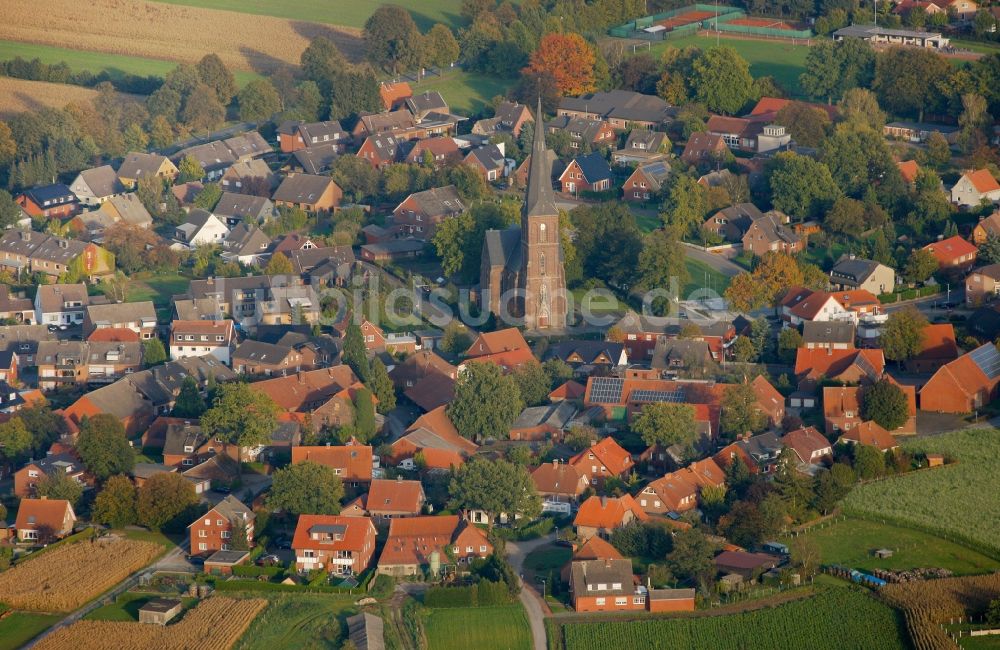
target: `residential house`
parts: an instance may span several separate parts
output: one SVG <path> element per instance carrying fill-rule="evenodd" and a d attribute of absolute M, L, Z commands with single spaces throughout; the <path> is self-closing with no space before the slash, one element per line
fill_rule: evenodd
<path fill-rule="evenodd" d="M 301 209 L 310 213 L 326 213 L 334 211 L 339 205 L 343 197 L 343 190 L 328 176 L 316 176 L 309 174 L 297 174 L 285 178 L 271 198 L 278 207 L 285 206 Z"/>
<path fill-rule="evenodd" d="M 897 166 L 904 181 L 911 189 L 915 188 L 916 179 L 921 169 L 915 160 L 908 160 L 897 162 Z"/>
<path fill-rule="evenodd" d="M 428 163 L 436 168 L 460 162 L 463 156 L 454 138 L 448 137 L 436 137 L 423 140 L 419 140 L 408 143 L 402 149 L 408 149 L 403 157 L 403 162 L 420 165 Z"/>
<path fill-rule="evenodd" d="M 18 383 L 18 358 L 16 353 L 11 349 L 0 351 L 0 411 L 7 411 L 12 410 L 10 406 L 16 404 L 23 404 L 24 400 L 20 398 L 18 394 L 10 387 L 10 383 Z"/>
<path fill-rule="evenodd" d="M 429 189 L 411 194 L 393 210 L 393 223 L 399 226 L 402 232 L 419 240 L 430 241 L 436 232 L 437 225 L 446 219 L 456 216 L 464 212 L 466 208 L 454 185 Z"/>
<path fill-rule="evenodd" d="M 292 173 L 303 173 L 315 175 L 322 175 L 330 173 L 336 160 L 342 153 L 343 146 L 333 143 L 327 143 L 296 150 L 289 159 L 284 169 Z"/>
<path fill-rule="evenodd" d="M 680 157 L 681 161 L 692 166 L 707 164 L 715 165 L 721 162 L 729 152 L 729 147 L 721 135 L 704 132 L 696 132 L 691 134 Z"/>
<path fill-rule="evenodd" d="M 153 338 L 156 334 L 157 318 L 155 306 L 151 301 L 101 304 L 90 304 L 85 307 L 83 330 L 84 336 L 88 336 L 96 330 L 113 328 L 118 329 L 129 329 L 138 334 L 141 339 L 146 340 Z"/>
<path fill-rule="evenodd" d="M 502 148 L 496 144 L 488 144 L 472 149 L 463 160 L 463 164 L 471 165 L 475 169 L 484 177 L 487 182 L 496 182 L 505 176 L 506 168 L 505 154 Z"/>
<path fill-rule="evenodd" d="M 313 462 L 332 468 L 337 476 L 348 486 L 353 488 L 370 485 L 373 477 L 373 455 L 371 446 L 352 443 L 347 445 L 333 446 L 300 446 L 292 448 L 292 463 Z"/>
<path fill-rule="evenodd" d="M 163 464 L 169 467 L 176 467 L 185 469 L 199 465 L 220 451 L 224 445 L 218 440 L 209 440 L 207 435 L 203 433 L 199 425 L 186 420 L 178 423 L 174 422 L 168 424 L 164 433 L 164 440 L 162 450 Z"/>
<path fill-rule="evenodd" d="M 480 333 L 465 352 L 465 357 L 481 357 L 494 355 L 515 350 L 530 349 L 519 329 L 515 328 L 507 328 L 502 330 Z"/>
<path fill-rule="evenodd" d="M 665 133 L 638 128 L 630 131 L 624 145 L 621 149 L 612 152 L 612 159 L 617 165 L 644 164 L 664 160 L 669 156 L 671 148 L 671 142 Z"/>
<path fill-rule="evenodd" d="M 16 196 L 15 201 L 27 215 L 38 218 L 44 217 L 49 218 L 63 219 L 74 216 L 79 208 L 79 203 L 75 194 L 65 185 L 61 183 L 57 183 L 26 190 Z"/>
<path fill-rule="evenodd" d="M 379 133 L 368 136 L 357 151 L 356 156 L 365 160 L 377 169 L 381 169 L 390 164 L 396 162 L 400 146 L 406 140 L 398 140 L 394 135 L 386 133 Z"/>
<path fill-rule="evenodd" d="M 382 101 L 384 110 L 389 111 L 393 111 L 403 106 L 406 99 L 412 96 L 412 89 L 406 81 L 400 82 L 383 82 L 380 84 L 379 91 Z"/>
<path fill-rule="evenodd" d="M 335 121 L 325 121 L 312 123 L 296 122 L 286 126 L 285 132 L 279 131 L 279 145 L 282 153 L 290 153 L 319 145 L 332 145 L 339 148 L 342 154 L 350 135 L 343 130 L 339 122 Z"/>
<path fill-rule="evenodd" d="M 898 448 L 899 444 L 893 436 L 874 421 L 866 421 L 843 433 L 838 439 L 838 443 L 853 445 L 861 445 L 872 446 L 883 452 Z"/>
<path fill-rule="evenodd" d="M 793 104 L 802 105 L 821 110 L 826 113 L 832 123 L 840 117 L 840 112 L 837 106 L 825 104 L 804 102 L 796 101 L 782 98 L 770 97 L 765 96 L 760 98 L 757 103 L 751 111 L 749 115 L 753 117 L 773 119 L 783 109 Z"/>
<path fill-rule="evenodd" d="M 457 368 L 437 354 L 434 350 L 422 349 L 396 364 L 388 374 L 394 385 L 398 391 L 405 391 L 413 387 L 421 380 L 430 375 L 441 375 L 452 380 L 457 379 Z"/>
<path fill-rule="evenodd" d="M 22 230 L 7 230 L 0 239 L 0 270 L 7 270 L 18 276 L 27 273 L 37 273 L 44 274 L 54 283 L 59 277 L 69 272 L 76 272 L 90 280 L 112 274 L 115 269 L 114 255 L 96 244 L 41 233 Z"/>
<path fill-rule="evenodd" d="M 39 481 L 48 476 L 63 474 L 82 485 L 86 485 L 85 469 L 79 459 L 71 453 L 50 454 L 39 460 L 31 460 L 15 472 L 13 478 L 13 494 L 17 497 L 25 500 L 36 495 L 35 490 Z"/>
<path fill-rule="evenodd" d="M 228 314 L 244 327 L 255 327 L 259 325 L 267 325 L 316 322 L 320 314 L 320 301 L 316 288 L 305 284 L 295 276 L 269 276 L 259 275 L 228 278 L 212 278 L 191 281 L 185 298 L 211 310 L 201 312 L 216 316 L 220 314 Z"/>
<path fill-rule="evenodd" d="M 151 228 L 153 224 L 152 218 L 148 211 L 142 203 L 137 194 L 132 193 L 113 196 L 103 203 L 96 214 L 106 215 L 112 224 L 123 223 L 127 225 L 145 229 Z M 80 215 L 78 219 L 86 215 Z"/>
<path fill-rule="evenodd" d="M 214 181 L 219 180 L 225 171 L 232 165 L 239 161 L 239 157 L 222 141 L 214 141 L 192 146 L 181 150 L 172 155 L 171 159 L 178 165 L 186 158 L 192 158 L 199 164 L 204 171 L 204 176 L 201 180 Z"/>
<path fill-rule="evenodd" d="M 764 214 L 752 203 L 745 202 L 733 205 L 720 210 L 706 219 L 702 225 L 702 229 L 716 234 L 726 242 L 731 243 L 741 242 L 752 224 L 756 221 L 764 218 Z"/>
<path fill-rule="evenodd" d="M 175 185 L 170 188 L 171 193 L 177 200 L 182 209 L 187 210 L 194 206 L 195 199 L 204 189 L 204 184 L 200 181 L 190 181 Z"/>
<path fill-rule="evenodd" d="M 631 495 L 626 494 L 620 497 L 609 497 L 591 496 L 581 504 L 573 522 L 578 538 L 585 541 L 597 535 L 608 540 L 615 529 L 627 526 L 633 521 L 648 521 L 648 516 Z"/>
<path fill-rule="evenodd" d="M 956 144 L 960 131 L 958 127 L 946 125 L 904 121 L 888 122 L 883 128 L 883 133 L 885 137 L 917 143 L 924 143 L 933 132 L 942 135 L 949 144 Z M 935 35 L 923 33 L 930 37 Z"/>
<path fill-rule="evenodd" d="M 769 431 L 758 435 L 752 436 L 747 433 L 715 454 L 713 458 L 717 465 L 726 469 L 739 456 L 752 474 L 772 474 L 777 467 L 777 462 L 784 445 L 780 438 L 773 432 Z"/>
<path fill-rule="evenodd" d="M 207 210 L 196 208 L 188 212 L 184 222 L 176 227 L 174 237 L 184 247 L 192 250 L 202 245 L 221 245 L 229 233 L 229 229 L 224 221 Z"/>
<path fill-rule="evenodd" d="M 157 177 L 172 180 L 179 176 L 179 171 L 172 161 L 166 157 L 158 154 L 150 154 L 138 152 L 130 152 L 125 157 L 117 172 L 119 181 L 126 187 L 130 189 L 135 189 L 140 179 L 151 177 Z"/>
<path fill-rule="evenodd" d="M 377 573 L 399 577 L 420 575 L 424 569 L 438 565 L 450 564 L 467 565 L 476 559 L 488 557 L 493 551 L 493 545 L 487 540 L 485 532 L 456 515 L 395 518 L 390 520 L 388 536 L 377 566 Z"/>
<path fill-rule="evenodd" d="M 735 574 L 740 576 L 745 580 L 753 580 L 765 572 L 776 567 L 780 561 L 779 557 L 763 553 L 755 553 L 743 551 L 725 550 L 714 558 L 713 563 L 718 571 L 727 574 Z"/>
<path fill-rule="evenodd" d="M 74 384 L 82 385 L 90 383 L 111 383 L 124 376 L 140 370 L 142 363 L 142 347 L 140 343 L 73 341 L 44 341 L 39 343 L 36 361 L 39 389 L 48 390 Z"/>
<path fill-rule="evenodd" d="M 386 241 L 381 243 L 364 244 L 360 248 L 360 256 L 364 260 L 375 264 L 379 264 L 420 257 L 426 248 L 426 241 L 411 238 Z"/>
<path fill-rule="evenodd" d="M 752 221 L 742 238 L 743 250 L 757 256 L 761 256 L 770 251 L 777 251 L 794 254 L 805 250 L 806 238 L 798 234 L 786 226 L 787 218 L 775 211 L 769 211 L 760 218 Z"/>
<path fill-rule="evenodd" d="M 403 469 L 412 470 L 416 468 L 419 460 L 428 470 L 446 471 L 460 466 L 477 451 L 478 447 L 474 442 L 460 435 L 447 415 L 445 405 L 440 405 L 419 417 L 413 424 L 408 427 L 403 436 L 391 444 L 391 454 L 390 461 Z"/>
<path fill-rule="evenodd" d="M 47 544 L 67 536 L 72 532 L 77 518 L 69 501 L 58 499 L 43 498 L 39 499 L 28 498 L 22 499 L 18 508 L 16 520 L 14 525 L 17 542 L 24 543 Z"/>
<path fill-rule="evenodd" d="M 529 440 L 536 441 L 548 439 L 561 439 L 563 433 L 579 409 L 571 402 L 567 401 L 561 401 L 554 404 L 550 404 L 525 408 L 512 424 L 509 433 L 509 440 Z"/>
<path fill-rule="evenodd" d="M 274 205 L 269 198 L 237 193 L 224 192 L 214 209 L 213 214 L 224 221 L 228 227 L 233 228 L 241 223 L 260 224 L 270 220 L 276 214 Z"/>
<path fill-rule="evenodd" d="M 990 215 L 981 219 L 974 228 L 972 234 L 972 241 L 976 246 L 980 246 L 987 241 L 990 236 L 1000 236 L 1000 210 L 996 210 Z"/>
<path fill-rule="evenodd" d="M 1000 354 L 994 344 L 987 343 L 955 360 L 940 367 L 919 391 L 921 410 L 951 413 L 966 413 L 976 411 L 995 398 L 997 391 L 997 384 L 1000 379 Z"/>
<path fill-rule="evenodd" d="M 783 395 L 762 375 L 758 375 L 750 383 L 753 388 L 756 399 L 755 412 L 764 416 L 769 426 L 779 428 L 785 415 L 785 404 Z"/>
<path fill-rule="evenodd" d="M 412 114 L 404 108 L 393 111 L 367 115 L 360 115 L 357 123 L 352 131 L 352 135 L 356 142 L 373 135 L 384 135 L 396 133 L 402 134 L 415 128 L 417 124 Z M 399 141 L 404 141 L 411 138 L 403 137 Z"/>
<path fill-rule="evenodd" d="M 634 202 L 644 202 L 658 197 L 662 191 L 666 181 L 670 178 L 671 166 L 664 160 L 639 164 L 623 184 L 623 200 Z"/>
<path fill-rule="evenodd" d="M 974 0 L 930 0 L 932 4 L 945 11 L 951 16 L 962 22 L 971 22 L 976 16 L 979 6 Z"/>
<path fill-rule="evenodd" d="M 693 509 L 697 507 L 701 489 L 705 487 L 724 487 L 726 478 L 724 470 L 711 458 L 692 463 L 681 469 L 670 473 L 649 483 L 635 498 L 645 513 L 652 515 L 666 515 L 670 513 L 679 514 Z"/>
<path fill-rule="evenodd" d="M 543 500 L 543 510 L 546 503 L 575 504 L 579 502 L 580 497 L 588 488 L 590 484 L 587 478 L 578 467 L 557 461 L 542 463 L 530 473 L 537 492 Z"/>
<path fill-rule="evenodd" d="M 255 513 L 230 493 L 206 513 L 188 526 L 190 533 L 190 552 L 196 555 L 205 555 L 218 551 L 228 551 L 234 548 L 234 536 L 244 536 L 242 543 L 246 543 L 248 547 L 252 547 L 254 542 L 254 527 Z"/>
<path fill-rule="evenodd" d="M 90 207 L 98 206 L 114 196 L 120 195 L 125 189 L 118 179 L 117 173 L 109 164 L 81 171 L 70 185 L 69 189 L 77 198 L 81 204 Z"/>
<path fill-rule="evenodd" d="M 607 162 L 599 152 L 592 152 L 574 158 L 559 177 L 558 181 L 561 185 L 561 191 L 570 194 L 576 194 L 580 192 L 599 192 L 611 190 L 612 172 Z"/>
<path fill-rule="evenodd" d="M 636 586 L 631 559 L 596 559 L 594 560 L 576 560 L 571 563 L 569 584 L 570 594 L 574 609 L 578 612 L 622 611 L 646 610 L 647 606 L 647 590 Z"/>
<path fill-rule="evenodd" d="M 920 349 L 917 354 L 904 362 L 907 372 L 914 373 L 933 373 L 939 368 L 957 359 L 959 354 L 954 327 L 951 323 L 935 323 L 926 325 L 923 329 Z"/>
<path fill-rule="evenodd" d="M 0 287 L 0 319 L 8 321 L 12 321 L 19 325 L 21 324 L 30 325 L 36 321 L 36 312 L 34 302 L 29 298 L 25 297 L 23 292 L 16 295 L 12 295 L 8 286 L 4 285 Z M 38 292 L 42 287 L 36 288 L 36 298 Z"/>
<path fill-rule="evenodd" d="M 589 375 L 595 366 L 607 369 L 621 368 L 628 365 L 629 359 L 624 344 L 609 341 L 581 340 L 571 340 L 552 342 L 545 351 L 544 360 L 558 359 L 572 366 L 583 374 Z"/>
<path fill-rule="evenodd" d="M 436 91 L 428 91 L 418 94 L 413 94 L 404 100 L 404 104 L 407 110 L 419 121 L 423 120 L 429 115 L 433 113 L 447 114 L 450 111 L 448 105 L 440 93 Z"/>
<path fill-rule="evenodd" d="M 967 272 L 975 263 L 978 251 L 977 247 L 956 234 L 955 236 L 935 242 L 922 248 L 929 252 L 937 259 L 940 270 L 948 272 Z"/>
<path fill-rule="evenodd" d="M 832 387 L 828 386 L 823 388 L 824 429 L 828 436 L 838 432 L 848 432 L 864 423 L 861 413 L 863 402 L 864 392 L 862 388 L 857 386 L 841 387 Z M 893 381 L 903 392 L 907 399 L 908 409 L 908 415 L 906 421 L 893 433 L 901 435 L 911 435 L 916 433 L 916 387 L 909 385 L 902 385 Z"/>
<path fill-rule="evenodd" d="M 951 201 L 955 204 L 963 207 L 978 208 L 983 202 L 995 204 L 1000 203 L 1000 184 L 987 169 L 967 170 L 951 189 Z"/>
<path fill-rule="evenodd" d="M 650 367 L 663 372 L 665 376 L 675 376 L 679 373 L 688 372 L 697 372 L 707 368 L 712 359 L 711 349 L 706 341 L 670 338 L 660 336 L 652 352 L 652 356 L 649 360 Z"/>
<path fill-rule="evenodd" d="M 855 325 L 849 321 L 805 321 L 802 325 L 802 347 L 809 349 L 840 350 L 850 350 L 855 348 Z"/>
<path fill-rule="evenodd" d="M 515 138 L 519 137 L 524 124 L 535 121 L 527 106 L 515 102 L 503 101 L 496 109 L 494 117 L 479 120 L 473 125 L 471 133 L 477 135 L 490 136 L 500 133 L 509 133 Z"/>
<path fill-rule="evenodd" d="M 747 118 L 731 117 L 712 115 L 706 123 L 706 131 L 711 134 L 720 135 L 729 148 L 749 152 L 764 153 L 784 148 L 791 142 L 791 136 L 782 125 L 771 123 L 764 114 Z"/>
<path fill-rule="evenodd" d="M 966 304 L 970 306 L 978 306 L 991 301 L 1000 294 L 1000 263 L 979 267 L 969 272 L 965 279 L 965 296 Z"/>
<path fill-rule="evenodd" d="M 85 311 L 89 303 L 89 297 L 86 285 L 82 283 L 76 284 L 44 284 L 37 287 L 34 304 L 36 323 L 47 325 L 79 325 L 83 323 Z"/>
<path fill-rule="evenodd" d="M 565 97 L 560 100 L 556 115 L 607 120 L 615 130 L 626 130 L 633 128 L 656 129 L 673 120 L 676 111 L 659 97 L 625 90 L 614 90 L 591 93 L 577 97 Z"/>
<path fill-rule="evenodd" d="M 624 449 L 611 437 L 605 437 L 569 459 L 568 463 L 578 468 L 593 486 L 602 485 L 605 479 L 611 477 L 621 478 L 627 475 L 634 468 L 634 463 L 629 453 Z"/>
<path fill-rule="evenodd" d="M 881 349 L 816 349 L 798 348 L 794 370 L 800 392 L 812 392 L 824 380 L 840 381 L 846 383 L 872 383 L 881 377 L 885 364 L 884 357 Z"/>
<path fill-rule="evenodd" d="M 236 344 L 236 335 L 233 320 L 181 320 L 175 319 L 171 324 L 169 344 L 169 355 L 172 360 L 198 356 L 211 355 L 227 366 L 231 364 L 231 356 Z"/>
<path fill-rule="evenodd" d="M 346 505 L 340 514 L 347 516 L 362 516 L 371 517 L 378 526 L 387 525 L 390 519 L 419 516 L 426 502 L 426 498 L 421 481 L 398 479 L 373 479 L 368 491 Z"/>
<path fill-rule="evenodd" d="M 226 261 L 234 261 L 244 266 L 261 266 L 270 255 L 271 238 L 256 226 L 240 223 L 231 230 L 223 241 L 221 257 Z"/>
<path fill-rule="evenodd" d="M 298 372 L 302 366 L 302 355 L 292 347 L 273 344 L 248 339 L 241 342 L 232 353 L 232 367 L 235 371 L 245 375 L 284 376 Z"/>
<path fill-rule="evenodd" d="M 788 432 L 782 439 L 783 444 L 794 452 L 800 463 L 804 465 L 812 465 L 816 466 L 826 464 L 832 461 L 833 453 L 832 444 L 814 427 L 809 426 Z"/>
<path fill-rule="evenodd" d="M 548 133 L 567 133 L 570 147 L 577 150 L 598 149 L 602 147 L 614 145 L 617 139 L 615 130 L 609 123 L 599 119 L 590 119 L 566 116 L 558 116 L 545 126 Z"/>
<path fill-rule="evenodd" d="M 260 159 L 252 159 L 247 161 L 235 163 L 223 172 L 220 178 L 220 185 L 225 192 L 256 194 L 258 190 L 273 191 L 277 184 L 277 177 L 270 169 L 267 163 Z M 260 187 L 251 187 L 252 191 L 248 191 L 248 186 L 255 182 L 260 184 Z M 256 182 L 250 179 L 263 179 Z"/>
<path fill-rule="evenodd" d="M 830 272 L 830 283 L 835 290 L 847 290 L 864 289 L 877 296 L 883 294 L 892 293 L 895 287 L 895 271 L 891 268 L 878 262 L 856 258 L 851 255 L 841 258 L 833 267 Z"/>
<path fill-rule="evenodd" d="M 835 294 L 829 292 L 804 290 L 800 287 L 793 287 L 781 302 L 782 318 L 789 324 L 796 327 L 805 322 L 821 322 L 840 321 L 857 322 L 857 316 L 845 307 Z"/>
<path fill-rule="evenodd" d="M 259 381 L 253 384 L 254 389 L 265 393 L 271 397 L 279 407 L 289 412 L 310 413 L 314 426 L 344 426 L 353 423 L 353 400 L 357 391 L 362 385 L 349 366 L 339 365 L 331 367 L 308 371 L 304 370 L 292 375 Z"/>
<path fill-rule="evenodd" d="M 365 517 L 354 517 L 327 515 L 299 515 L 292 543 L 292 549 L 295 553 L 296 569 L 303 574 L 319 569 L 325 569 L 328 573 L 338 575 L 360 575 L 370 566 L 376 543 L 376 530 L 371 520 Z"/>

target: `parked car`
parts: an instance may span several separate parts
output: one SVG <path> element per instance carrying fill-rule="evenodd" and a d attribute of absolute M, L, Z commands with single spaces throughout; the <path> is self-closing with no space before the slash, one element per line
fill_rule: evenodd
<path fill-rule="evenodd" d="M 275 566 L 280 564 L 280 558 L 276 555 L 272 554 L 268 554 L 262 556 L 258 558 L 257 563 L 258 566 Z"/>
<path fill-rule="evenodd" d="M 187 561 L 194 566 L 198 567 L 203 566 L 205 562 L 205 558 L 200 556 L 194 555 L 187 556 Z"/>

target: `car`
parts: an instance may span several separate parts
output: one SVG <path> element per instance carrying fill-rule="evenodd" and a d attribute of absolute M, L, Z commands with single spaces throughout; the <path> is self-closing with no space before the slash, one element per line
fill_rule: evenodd
<path fill-rule="evenodd" d="M 223 494 L 230 494 L 232 490 L 229 486 L 221 485 L 213 488 L 212 489 L 217 492 Z"/>
<path fill-rule="evenodd" d="M 69 325 L 64 323 L 58 325 L 58 329 L 61 331 L 66 331 L 69 329 Z"/>
<path fill-rule="evenodd" d="M 280 559 L 277 555 L 271 554 L 267 554 L 269 555 L 264 555 L 257 559 L 257 566 L 274 566 L 280 564 Z"/>
<path fill-rule="evenodd" d="M 59 330 L 59 326 L 56 324 L 49 324 L 47 328 L 49 332 L 55 332 Z"/>
<path fill-rule="evenodd" d="M 186 558 L 189 564 L 196 566 L 203 566 L 205 562 L 205 558 L 200 556 L 194 555 L 190 555 Z"/>

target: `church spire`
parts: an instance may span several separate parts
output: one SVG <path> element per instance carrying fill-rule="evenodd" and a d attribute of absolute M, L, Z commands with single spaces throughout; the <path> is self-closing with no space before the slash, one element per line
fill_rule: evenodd
<path fill-rule="evenodd" d="M 541 99 L 539 96 L 534 123 L 534 135 L 527 181 L 526 196 L 523 213 L 524 217 L 540 216 L 549 216 L 558 214 L 552 187 L 551 174 L 551 163 L 545 143 L 545 129 L 543 120 Z"/>

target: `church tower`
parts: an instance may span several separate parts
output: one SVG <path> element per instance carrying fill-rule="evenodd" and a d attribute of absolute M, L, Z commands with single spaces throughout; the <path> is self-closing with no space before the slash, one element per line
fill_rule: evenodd
<path fill-rule="evenodd" d="M 539 97 L 535 121 L 534 137 L 521 222 L 521 263 L 517 285 L 522 294 L 519 301 L 527 330 L 560 330 L 566 327 L 567 311 L 566 286 L 559 228 L 559 216 L 552 188 L 550 152 L 546 148 L 541 101 Z"/>

